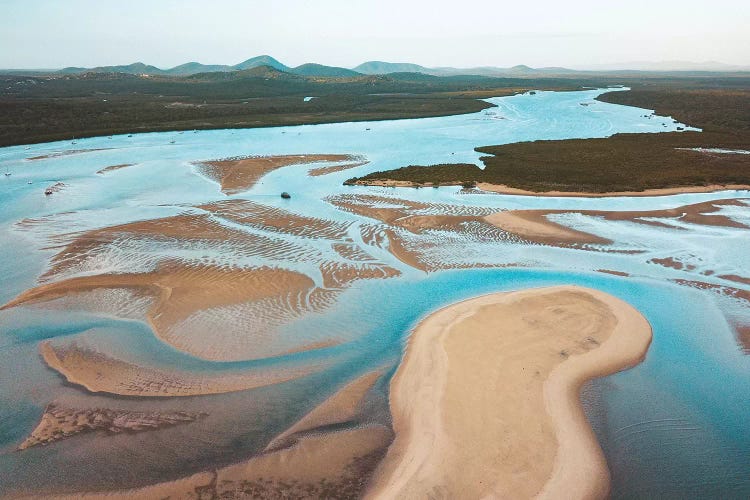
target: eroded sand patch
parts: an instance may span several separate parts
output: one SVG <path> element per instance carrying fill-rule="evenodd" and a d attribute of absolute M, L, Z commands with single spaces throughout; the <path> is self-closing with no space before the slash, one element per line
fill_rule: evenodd
<path fill-rule="evenodd" d="M 155 430 L 176 425 L 182 425 L 190 423 L 207 415 L 202 413 L 179 411 L 167 412 L 163 411 L 155 412 L 145 412 L 105 408 L 71 408 L 57 405 L 53 403 L 46 407 L 40 422 L 28 438 L 17 447 L 18 451 L 37 446 L 43 446 L 84 433 L 97 432 L 104 432 L 108 434 L 133 433 Z"/>

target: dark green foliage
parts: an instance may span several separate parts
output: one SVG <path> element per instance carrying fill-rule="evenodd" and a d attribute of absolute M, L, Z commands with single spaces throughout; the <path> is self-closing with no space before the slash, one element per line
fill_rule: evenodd
<path fill-rule="evenodd" d="M 503 95 L 530 88 L 575 89 L 592 82 L 549 80 L 543 81 L 478 77 L 429 78 L 416 74 L 399 74 L 394 77 L 361 75 L 343 78 L 297 75 L 266 66 L 257 66 L 242 71 L 201 73 L 187 77 L 155 76 L 148 77 L 118 73 L 87 73 L 80 75 L 29 76 L 0 75 L 0 146 L 121 133 L 153 131 L 253 127 L 439 116 L 475 112 L 490 106 L 477 98 L 493 95 Z M 302 102 L 305 96 L 319 97 L 309 102 Z"/>
<path fill-rule="evenodd" d="M 750 155 L 718 154 L 683 150 L 693 148 L 750 149 L 750 79 L 733 78 L 723 82 L 712 80 L 703 82 L 689 81 L 649 82 L 630 92 L 616 92 L 602 95 L 599 100 L 653 109 L 659 114 L 670 115 L 684 123 L 702 128 L 704 132 L 645 134 L 618 134 L 606 139 L 585 139 L 532 142 L 482 147 L 475 150 L 489 155 L 481 158 L 486 167 L 483 171 L 473 165 L 461 164 L 424 167 L 410 166 L 386 172 L 376 172 L 359 179 L 350 179 L 347 183 L 363 183 L 392 180 L 420 183 L 467 185 L 472 182 L 486 182 L 539 192 L 555 190 L 573 192 L 641 191 L 646 189 L 723 184 L 750 184 Z"/>

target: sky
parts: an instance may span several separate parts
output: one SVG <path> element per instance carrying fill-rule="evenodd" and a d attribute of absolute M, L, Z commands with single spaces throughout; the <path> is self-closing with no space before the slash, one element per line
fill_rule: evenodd
<path fill-rule="evenodd" d="M 534 67 L 555 66 L 582 68 L 646 61 L 714 61 L 750 67 L 750 3 L 746 0 L 671 0 L 565 1 L 443 0 L 421 1 L 395 0 L 119 0 L 0 0 L 0 68 L 52 68 L 125 64 L 140 61 L 166 69 L 191 60 L 209 64 L 235 64 L 256 55 L 270 54 L 291 67 L 307 62 L 350 67 L 368 60 L 412 62 L 430 67 L 510 66 L 524 64 Z"/>

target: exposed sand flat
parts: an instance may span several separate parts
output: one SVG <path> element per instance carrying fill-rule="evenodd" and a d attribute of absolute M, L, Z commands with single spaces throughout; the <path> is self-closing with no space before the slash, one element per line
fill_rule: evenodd
<path fill-rule="evenodd" d="M 128 167 L 135 165 L 131 163 L 126 163 L 124 164 L 120 164 L 108 166 L 96 172 L 98 174 L 104 174 L 113 171 Z"/>
<path fill-rule="evenodd" d="M 686 264 L 672 257 L 667 257 L 663 258 L 654 258 L 649 260 L 648 262 L 660 265 L 664 267 L 680 270 L 684 269 L 690 271 L 694 270 L 695 266 L 690 264 Z"/>
<path fill-rule="evenodd" d="M 719 278 L 747 285 L 750 285 L 750 278 L 745 277 L 732 274 L 731 275 L 725 274 L 724 275 L 720 275 L 718 276 Z"/>
<path fill-rule="evenodd" d="M 111 150 L 115 148 L 95 148 L 93 149 L 82 149 L 63 151 L 55 152 L 37 156 L 27 158 L 27 161 L 33 161 L 66 156 L 85 153 L 99 151 Z"/>
<path fill-rule="evenodd" d="M 578 397 L 581 384 L 591 378 L 606 375 L 638 363 L 643 358 L 651 340 L 651 329 L 646 319 L 628 304 L 601 292 L 570 285 L 488 295 L 451 305 L 425 318 L 411 335 L 404 359 L 391 383 L 390 399 L 396 438 L 367 491 L 370 498 L 604 498 L 609 492 L 609 476 L 603 454 L 587 422 Z"/>
<path fill-rule="evenodd" d="M 314 168 L 308 171 L 308 175 L 313 176 L 319 176 L 351 169 L 367 164 L 369 161 L 362 158 L 360 161 L 338 165 L 323 167 Z"/>
<path fill-rule="evenodd" d="M 330 294 L 317 288 L 308 276 L 294 271 L 272 268 L 231 268 L 191 265 L 176 261 L 165 263 L 152 272 L 132 274 L 107 274 L 77 277 L 41 285 L 24 292 L 0 308 L 5 309 L 27 303 L 43 302 L 66 296 L 98 289 L 127 289 L 139 295 L 154 299 L 145 316 L 158 338 L 181 350 L 206 359 L 221 360 L 254 359 L 260 351 L 260 346 L 273 341 L 272 333 L 279 324 L 298 317 L 306 312 L 320 309 L 330 303 Z M 214 328 L 208 336 L 204 328 L 188 328 L 189 322 L 196 314 L 213 309 L 219 311 L 230 306 L 245 307 L 246 311 L 234 311 L 247 316 L 254 329 Z"/>
<path fill-rule="evenodd" d="M 266 451 L 274 450 L 288 446 L 296 441 L 300 434 L 326 426 L 345 423 L 354 419 L 358 413 L 359 408 L 366 395 L 372 388 L 376 381 L 382 376 L 382 372 L 376 371 L 362 376 L 350 382 L 319 405 L 292 426 L 272 440 L 266 447 Z"/>
<path fill-rule="evenodd" d="M 308 435 L 302 437 L 292 446 L 257 456 L 240 463 L 215 470 L 198 473 L 186 478 L 137 489 L 95 493 L 83 493 L 44 497 L 58 499 L 75 499 L 146 500 L 172 498 L 178 499 L 243 498 L 355 498 L 360 496 L 372 471 L 384 453 L 392 437 L 391 431 L 382 425 L 368 425 L 361 427 L 334 432 Z"/>
<path fill-rule="evenodd" d="M 721 227 L 750 228 L 744 224 L 718 213 L 725 206 L 745 206 L 742 199 L 724 199 L 704 202 L 669 209 L 646 211 L 559 210 L 513 210 L 494 213 L 483 218 L 488 222 L 503 230 L 533 242 L 558 246 L 593 244 L 611 244 L 613 241 L 588 233 L 575 230 L 549 220 L 547 216 L 572 213 L 601 218 L 611 221 L 625 221 L 670 228 L 680 228 L 670 224 L 670 219 L 686 223 Z M 652 219 L 665 219 L 662 221 Z"/>
<path fill-rule="evenodd" d="M 738 341 L 744 353 L 750 355 L 750 324 L 738 324 L 734 326 L 736 332 Z"/>
<path fill-rule="evenodd" d="M 587 192 L 557 191 L 535 192 L 511 187 L 504 185 L 485 183 L 478 183 L 477 188 L 485 191 L 502 194 L 533 196 L 562 197 L 633 197 L 666 196 L 687 193 L 708 193 L 729 190 L 750 190 L 750 185 L 736 184 L 720 185 L 690 186 L 655 189 L 649 189 L 642 191 L 628 191 L 595 193 Z"/>
<path fill-rule="evenodd" d="M 631 275 L 630 274 L 626 272 L 616 270 L 604 269 L 598 269 L 595 271 L 607 274 L 616 275 L 614 276 L 628 277 Z"/>
<path fill-rule="evenodd" d="M 110 434 L 143 432 L 193 422 L 206 414 L 180 411 L 168 412 L 144 412 L 105 408 L 71 408 L 59 406 L 55 404 L 48 404 L 40 422 L 27 439 L 18 446 L 18 451 L 37 446 L 42 446 L 83 433 L 102 431 Z"/>
<path fill-rule="evenodd" d="M 399 276 L 401 272 L 394 268 L 384 264 L 374 263 L 366 263 L 354 264 L 334 262 L 326 262 L 320 266 L 321 273 L 323 278 L 323 285 L 327 288 L 337 289 L 349 287 L 353 282 L 358 280 L 381 279 L 386 279 Z"/>
<path fill-rule="evenodd" d="M 102 392 L 125 396 L 155 397 L 172 396 L 190 396 L 233 392 L 280 383 L 307 375 L 325 368 L 324 366 L 276 369 L 223 373 L 204 373 L 168 371 L 140 366 L 110 357 L 90 349 L 74 344 L 61 347 L 54 347 L 48 342 L 42 342 L 39 347 L 42 356 L 47 365 L 65 377 L 68 382 L 82 386 L 92 392 Z"/>
<path fill-rule="evenodd" d="M 387 236 L 388 244 L 388 250 L 400 261 L 416 269 L 424 271 L 428 271 L 428 266 L 420 260 L 419 254 L 411 250 L 405 246 L 403 239 L 397 232 L 391 229 L 386 229 L 385 232 Z"/>
<path fill-rule="evenodd" d="M 750 305 L 750 291 L 738 288 L 725 286 L 696 280 L 674 279 L 673 282 L 686 286 L 702 290 L 709 290 L 720 295 L 743 301 Z"/>
<path fill-rule="evenodd" d="M 245 200 L 226 200 L 197 207 L 220 217 L 245 225 L 256 227 L 264 230 L 311 238 L 343 239 L 346 235 L 347 230 L 351 223 L 345 222 L 336 222 L 318 218 L 303 216 L 281 209 L 260 204 Z"/>
<path fill-rule="evenodd" d="M 546 216 L 550 213 L 542 210 L 513 210 L 498 212 L 485 217 L 486 221 L 498 228 L 532 242 L 558 246 L 574 244 L 578 245 L 589 244 L 609 244 L 611 241 L 592 234 L 572 229 L 548 220 Z"/>
<path fill-rule="evenodd" d="M 276 169 L 292 165 L 309 164 L 323 162 L 336 162 L 349 161 L 356 162 L 359 158 L 351 155 L 331 154 L 314 154 L 308 155 L 251 156 L 238 158 L 199 162 L 195 164 L 201 173 L 220 184 L 222 192 L 229 195 L 249 190 L 264 174 Z"/>

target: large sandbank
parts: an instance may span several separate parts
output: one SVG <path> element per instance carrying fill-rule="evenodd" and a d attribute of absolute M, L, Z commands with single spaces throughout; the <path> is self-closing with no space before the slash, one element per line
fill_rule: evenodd
<path fill-rule="evenodd" d="M 369 487 L 369 498 L 603 498 L 609 493 L 609 475 L 605 459 L 579 403 L 580 384 L 591 378 L 610 374 L 641 362 L 651 341 L 651 329 L 646 319 L 627 303 L 599 291 L 571 286 L 563 286 L 488 295 L 452 305 L 427 317 L 412 334 L 403 360 L 391 383 L 390 401 L 396 438 Z"/>

